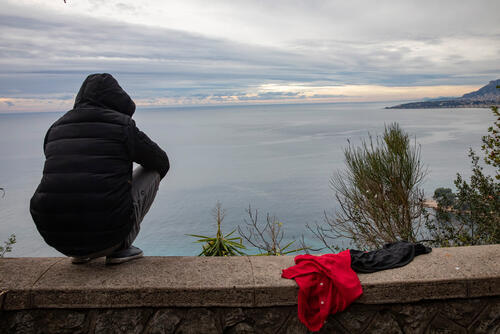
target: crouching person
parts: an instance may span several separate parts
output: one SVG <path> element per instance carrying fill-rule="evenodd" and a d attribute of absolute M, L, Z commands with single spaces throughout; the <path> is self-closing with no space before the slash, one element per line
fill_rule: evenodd
<path fill-rule="evenodd" d="M 86 78 L 79 91 L 73 108 L 54 123 L 47 132 L 43 145 L 46 159 L 42 179 L 30 201 L 30 211 L 37 228 L 47 244 L 71 258 L 73 263 L 85 263 L 95 258 L 106 256 L 106 264 L 121 263 L 141 257 L 144 253 L 132 244 L 140 230 L 140 224 L 154 200 L 160 182 L 169 169 L 169 159 L 162 149 L 137 128 L 131 117 L 135 110 L 135 103 L 110 74 L 92 74 Z M 133 171 L 133 161 L 141 165 Z"/>

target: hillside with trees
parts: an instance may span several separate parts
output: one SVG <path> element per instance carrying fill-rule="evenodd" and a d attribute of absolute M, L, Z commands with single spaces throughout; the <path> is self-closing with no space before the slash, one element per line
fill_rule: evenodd
<path fill-rule="evenodd" d="M 489 108 L 493 106 L 500 106 L 500 91 L 496 88 L 500 83 L 500 79 L 490 81 L 486 86 L 484 86 L 476 91 L 465 94 L 461 97 L 457 98 L 442 98 L 419 102 L 407 103 L 389 107 L 385 109 L 419 109 L 442 108 Z"/>

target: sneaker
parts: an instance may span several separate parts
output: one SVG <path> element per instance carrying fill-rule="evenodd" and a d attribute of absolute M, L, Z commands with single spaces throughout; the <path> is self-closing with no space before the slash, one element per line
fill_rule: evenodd
<path fill-rule="evenodd" d="M 93 259 L 89 257 L 72 257 L 71 260 L 72 264 L 82 264 L 87 263 Z"/>
<path fill-rule="evenodd" d="M 106 264 L 118 264 L 130 261 L 131 260 L 143 257 L 143 251 L 140 249 L 134 246 L 130 246 L 129 248 L 116 251 L 106 257 Z"/>

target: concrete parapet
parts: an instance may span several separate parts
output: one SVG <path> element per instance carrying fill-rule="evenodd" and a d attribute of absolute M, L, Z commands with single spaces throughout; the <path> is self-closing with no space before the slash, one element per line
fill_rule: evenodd
<path fill-rule="evenodd" d="M 73 265 L 68 258 L 0 258 L 0 305 L 4 322 L 0 321 L 0 326 L 11 326 L 17 318 L 13 315 L 33 311 L 56 312 L 57 308 L 81 314 L 96 309 L 100 312 L 114 312 L 119 309 L 130 310 L 151 309 L 157 318 L 159 312 L 174 312 L 174 310 L 205 309 L 211 312 L 215 309 L 233 310 L 264 310 L 275 309 L 277 314 L 294 309 L 297 302 L 297 287 L 294 281 L 281 278 L 281 270 L 293 265 L 293 256 L 263 257 L 242 256 L 221 258 L 191 257 L 149 257 L 116 266 L 106 266 L 102 258 L 83 265 Z M 432 253 L 416 257 L 413 262 L 404 267 L 375 273 L 359 275 L 364 291 L 363 296 L 351 307 L 368 310 L 395 308 L 389 304 L 416 306 L 434 301 L 445 305 L 470 300 L 480 304 L 485 300 L 499 308 L 500 284 L 500 245 L 481 246 L 434 249 Z M 498 315 L 491 322 L 490 326 L 500 326 Z M 347 317 L 344 311 L 338 318 Z M 296 322 L 295 318 L 289 321 Z"/>

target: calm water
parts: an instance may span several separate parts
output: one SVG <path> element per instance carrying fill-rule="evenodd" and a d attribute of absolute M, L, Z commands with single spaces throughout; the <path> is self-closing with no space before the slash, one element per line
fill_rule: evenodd
<path fill-rule="evenodd" d="M 347 139 L 357 142 L 369 132 L 373 134 L 382 132 L 385 124 L 396 121 L 422 145 L 422 159 L 430 170 L 424 188 L 429 198 L 437 186 L 452 186 L 456 171 L 469 175 L 468 146 L 478 148 L 482 136 L 493 119 L 490 109 L 384 110 L 381 104 L 318 104 L 304 105 L 245 106 L 151 110 L 138 110 L 134 117 L 139 128 L 164 148 L 171 160 L 171 170 L 160 186 L 156 201 L 144 221 L 136 245 L 144 249 L 146 255 L 196 255 L 200 248 L 186 233 L 215 234 L 215 225 L 210 211 L 219 200 L 227 212 L 223 228 L 229 232 L 244 220 L 249 203 L 263 215 L 267 212 L 274 214 L 284 223 L 288 238 L 297 238 L 304 233 L 306 241 L 315 242 L 303 227 L 307 223 L 321 222 L 324 210 L 333 211 L 337 206 L 328 183 L 333 171 L 344 167 L 342 149 L 347 145 Z M 44 161 L 42 147 L 45 130 L 62 114 L 54 113 L 0 115 L 0 186 L 6 189 L 5 197 L 0 200 L 0 240 L 5 240 L 10 233 L 16 233 L 18 241 L 11 256 L 52 256 L 60 254 L 44 244 L 36 230 L 29 214 L 29 200 L 40 179 Z"/>

